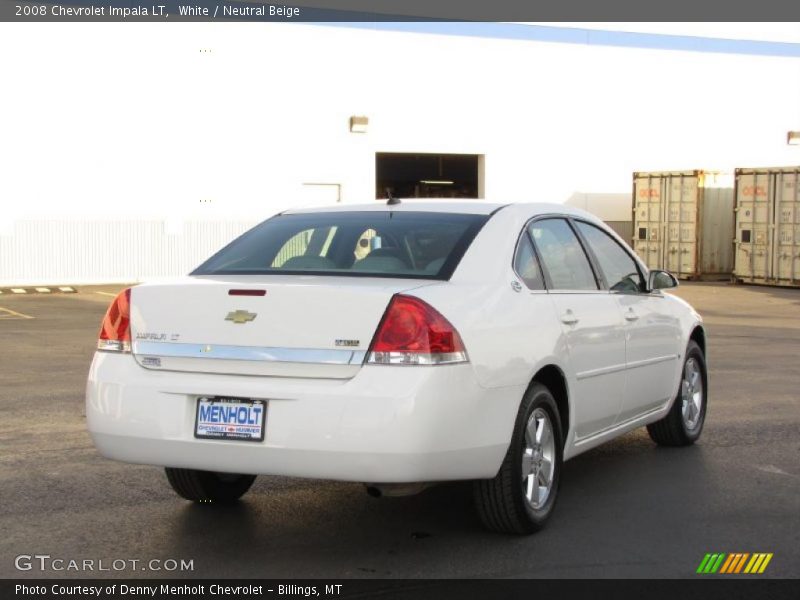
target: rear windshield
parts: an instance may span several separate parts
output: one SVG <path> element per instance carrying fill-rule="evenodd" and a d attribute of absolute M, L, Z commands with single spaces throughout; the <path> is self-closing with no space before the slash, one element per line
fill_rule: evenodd
<path fill-rule="evenodd" d="M 433 279 L 449 279 L 467 248 L 489 216 L 482 215 L 420 212 L 359 211 L 277 215 L 242 235 L 195 270 L 192 275 L 235 274 L 308 274 L 383 277 L 403 277 Z"/>

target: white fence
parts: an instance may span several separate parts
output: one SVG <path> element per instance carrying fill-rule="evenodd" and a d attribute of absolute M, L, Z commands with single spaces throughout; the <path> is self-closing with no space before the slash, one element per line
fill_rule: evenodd
<path fill-rule="evenodd" d="M 0 235 L 0 286 L 111 283 L 136 282 L 151 278 L 186 274 L 219 249 L 260 221 L 188 221 L 172 224 L 162 220 L 91 220 L 83 221 L 61 220 L 26 220 L 15 222 L 12 229 Z"/>

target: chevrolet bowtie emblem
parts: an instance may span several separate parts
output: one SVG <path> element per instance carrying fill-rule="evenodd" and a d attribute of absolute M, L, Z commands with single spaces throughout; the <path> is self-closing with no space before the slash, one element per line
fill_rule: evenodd
<path fill-rule="evenodd" d="M 243 324 L 247 322 L 253 321 L 256 317 L 258 313 L 251 313 L 247 311 L 243 310 L 238 310 L 231 312 L 226 316 L 225 320 L 230 321 L 237 324 Z"/>

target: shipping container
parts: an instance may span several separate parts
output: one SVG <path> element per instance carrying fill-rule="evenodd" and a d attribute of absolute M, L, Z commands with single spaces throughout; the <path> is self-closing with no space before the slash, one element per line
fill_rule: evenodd
<path fill-rule="evenodd" d="M 734 277 L 738 281 L 750 283 L 800 287 L 800 198 L 798 194 L 800 167 L 779 167 L 775 168 L 740 168 L 735 171 L 736 216 L 735 259 Z"/>
<path fill-rule="evenodd" d="M 633 247 L 649 268 L 666 270 L 683 279 L 729 279 L 733 269 L 734 205 L 733 175 L 714 171 L 693 170 L 668 172 L 637 172 L 633 174 Z"/>

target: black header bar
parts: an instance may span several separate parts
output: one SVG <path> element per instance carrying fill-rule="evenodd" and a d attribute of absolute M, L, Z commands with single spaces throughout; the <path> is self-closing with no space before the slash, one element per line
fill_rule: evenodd
<path fill-rule="evenodd" d="M 352 22 L 465 21 L 498 22 L 596 22 L 610 21 L 772 22 L 800 21 L 800 3 L 786 0 L 761 0 L 757 2 L 734 2 L 730 0 L 420 0 L 300 0 L 282 3 L 261 2 L 250 0 L 229 1 L 203 0 L 188 1 L 154 0 L 150 2 L 135 0 L 65 0 L 61 2 L 37 2 L 29 0 L 0 0 L 0 21 L 17 22 L 99 22 L 104 21 L 165 22 L 198 21 Z"/>

